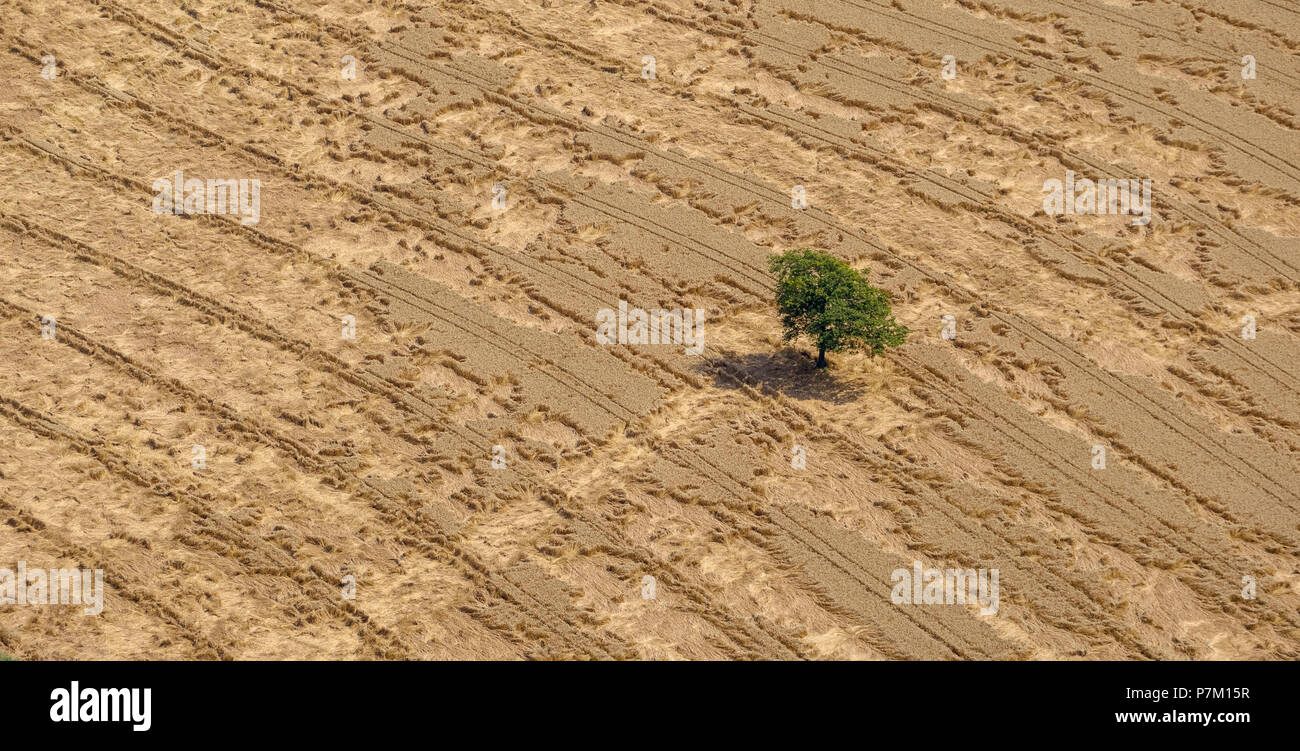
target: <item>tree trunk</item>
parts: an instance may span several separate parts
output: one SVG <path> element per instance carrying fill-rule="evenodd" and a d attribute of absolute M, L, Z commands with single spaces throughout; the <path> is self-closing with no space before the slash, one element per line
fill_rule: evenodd
<path fill-rule="evenodd" d="M 827 366 L 827 361 L 825 355 L 826 351 L 825 347 L 820 347 L 816 364 L 816 368 L 823 368 Z"/>

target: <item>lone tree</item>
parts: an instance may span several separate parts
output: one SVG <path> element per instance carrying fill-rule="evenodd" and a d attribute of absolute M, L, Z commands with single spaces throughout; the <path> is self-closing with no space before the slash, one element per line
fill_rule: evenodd
<path fill-rule="evenodd" d="M 784 339 L 788 342 L 802 336 L 808 336 L 818 348 L 817 368 L 827 367 L 826 352 L 865 350 L 873 357 L 887 347 L 902 345 L 909 331 L 893 319 L 888 294 L 868 284 L 865 271 L 859 272 L 840 260 L 824 253 L 806 249 L 797 249 L 770 256 L 768 260 L 771 271 L 777 278 L 776 301 L 784 329 Z"/>

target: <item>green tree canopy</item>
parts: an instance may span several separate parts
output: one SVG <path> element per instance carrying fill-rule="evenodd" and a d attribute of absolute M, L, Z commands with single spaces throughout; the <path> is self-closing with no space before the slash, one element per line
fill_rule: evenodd
<path fill-rule="evenodd" d="M 902 345 L 909 331 L 893 319 L 888 293 L 869 285 L 865 271 L 859 272 L 844 262 L 827 254 L 807 249 L 796 249 L 769 256 L 769 267 L 777 278 L 776 301 L 784 329 L 784 339 L 789 342 L 806 335 L 818 349 L 817 368 L 826 367 L 826 352 L 865 351 L 874 356 L 888 347 Z"/>

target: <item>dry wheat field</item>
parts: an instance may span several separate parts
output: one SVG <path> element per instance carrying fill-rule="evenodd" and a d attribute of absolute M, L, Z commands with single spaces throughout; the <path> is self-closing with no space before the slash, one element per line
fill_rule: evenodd
<path fill-rule="evenodd" d="M 0 652 L 22 660 L 517 660 L 1067 660 L 1300 659 L 1300 4 L 1292 0 L 116 0 L 0 0 L 0 607 Z M 906 345 L 875 356 L 838 352 L 818 371 L 806 343 L 783 343 L 766 257 L 795 247 L 820 250 L 867 271 L 912 333 Z M 617 309 L 696 311 L 697 345 L 602 342 L 596 320 Z M 34 601 L 31 571 L 102 571 L 99 607 Z"/>

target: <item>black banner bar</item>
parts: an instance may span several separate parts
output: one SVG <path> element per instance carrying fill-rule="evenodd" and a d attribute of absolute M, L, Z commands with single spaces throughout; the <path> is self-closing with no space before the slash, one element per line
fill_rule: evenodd
<path fill-rule="evenodd" d="M 960 738 L 1105 738 L 1212 737 L 1223 741 L 1291 729 L 1296 668 L 1291 663 L 691 663 L 35 663 L 0 663 L 0 704 L 9 729 L 26 729 L 51 742 L 74 736 L 130 744 L 160 741 L 332 741 L 374 733 L 424 736 L 435 728 L 442 741 L 489 729 L 497 743 L 501 734 L 538 734 L 551 742 L 591 742 L 597 728 L 621 738 L 767 739 L 777 727 L 810 740 L 847 733 L 866 742 L 882 733 L 915 735 L 917 740 Z M 1051 735 L 1020 736 L 1029 730 Z"/>

